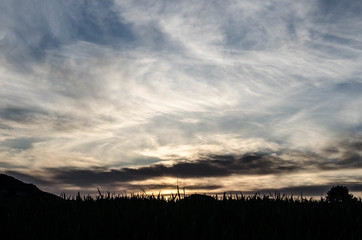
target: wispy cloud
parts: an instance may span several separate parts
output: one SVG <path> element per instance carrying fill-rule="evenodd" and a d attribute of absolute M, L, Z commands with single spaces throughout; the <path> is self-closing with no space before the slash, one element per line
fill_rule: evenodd
<path fill-rule="evenodd" d="M 102 169 L 96 176 L 106 180 L 111 172 L 128 182 L 127 171 L 132 171 L 143 180 L 148 179 L 147 170 L 158 176 L 177 177 L 178 173 L 185 177 L 228 176 L 247 173 L 227 168 L 229 162 L 203 159 L 199 156 L 233 156 L 232 166 L 237 169 L 246 169 L 255 175 L 282 174 L 288 175 L 290 170 L 307 173 L 312 168 L 322 172 L 340 169 L 360 168 L 361 152 L 352 146 L 359 146 L 362 127 L 361 84 L 362 38 L 359 27 L 362 23 L 360 12 L 362 5 L 357 1 L 310 1 L 298 3 L 281 0 L 265 1 L 102 1 L 89 1 L 80 3 L 73 1 L 4 1 L 0 3 L 0 139 L 0 165 L 2 171 L 45 171 L 56 168 L 77 169 L 83 173 L 94 174 L 93 168 Z M 255 161 L 261 165 L 252 167 L 239 159 L 250 153 L 267 154 Z M 187 168 L 190 174 L 177 172 L 182 167 Z M 311 167 L 304 166 L 311 155 Z"/>

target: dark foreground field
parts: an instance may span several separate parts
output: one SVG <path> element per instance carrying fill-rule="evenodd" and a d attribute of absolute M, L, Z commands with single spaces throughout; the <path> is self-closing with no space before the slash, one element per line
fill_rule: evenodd
<path fill-rule="evenodd" d="M 362 200 L 356 200 L 344 203 L 308 200 L 304 199 L 294 200 L 289 197 L 267 197 L 263 196 L 245 197 L 240 195 L 231 197 L 226 195 L 219 200 L 200 196 L 185 198 L 176 195 L 167 201 L 160 196 L 145 196 L 147 195 L 113 197 L 100 195 L 96 198 L 85 198 L 77 197 L 70 199 L 58 199 L 42 197 L 23 198 L 19 197 L 0 197 L 0 218 L 1 234 L 11 236 L 5 239 L 170 239 L 305 239 L 362 239 Z"/>

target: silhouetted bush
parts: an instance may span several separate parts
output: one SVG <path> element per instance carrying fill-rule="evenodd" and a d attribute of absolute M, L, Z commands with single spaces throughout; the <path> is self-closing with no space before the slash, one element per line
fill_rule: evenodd
<path fill-rule="evenodd" d="M 326 196 L 327 201 L 332 202 L 348 202 L 353 200 L 353 195 L 348 193 L 350 192 L 346 186 L 342 186 L 338 185 L 337 186 L 333 186 L 327 193 L 327 198 Z"/>

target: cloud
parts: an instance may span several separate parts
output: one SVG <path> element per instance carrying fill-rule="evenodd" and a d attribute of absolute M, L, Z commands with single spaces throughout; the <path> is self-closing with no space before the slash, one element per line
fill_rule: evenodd
<path fill-rule="evenodd" d="M 333 143 L 330 143 L 328 147 L 321 152 L 321 156 L 326 160 L 320 162 L 318 166 L 322 169 L 341 168 L 362 168 L 362 152 L 361 141 L 360 136 L 351 137 L 343 140 L 339 140 Z"/>
<path fill-rule="evenodd" d="M 113 1 L 108 0 L 100 2 L 96 1 L 79 2 L 69 1 L 48 1 L 45 3 L 35 0 L 25 2 L 20 0 L 18 1 L 1 1 L 1 18 L 2 38 L 0 46 L 7 59 L 20 68 L 27 66 L 29 61 L 41 61 L 45 59 L 47 51 L 78 41 L 84 41 L 104 45 L 120 45 L 121 42 L 126 44 L 133 40 L 132 28 L 129 24 L 124 22 L 118 12 L 113 9 Z"/>
<path fill-rule="evenodd" d="M 359 19 L 359 11 L 362 10 L 362 6 L 361 2 L 357 1 L 349 1 L 347 0 L 337 1 L 319 0 L 318 3 L 319 10 L 324 14 L 320 16 L 323 20 L 327 22 L 338 22 L 353 17 Z"/>
<path fill-rule="evenodd" d="M 162 164 L 154 164 L 149 166 L 137 168 L 123 168 L 119 170 L 113 169 L 109 171 L 78 169 L 80 170 L 64 169 L 53 169 L 49 171 L 54 174 L 54 178 L 61 183 L 71 184 L 81 186 L 87 186 L 91 185 L 116 183 L 137 181 L 163 177 L 186 178 L 224 177 L 236 174 L 243 175 L 256 175 L 277 174 L 291 172 L 303 169 L 303 167 L 296 163 L 290 162 L 271 156 L 260 154 L 249 154 L 241 156 L 235 156 L 229 155 L 221 156 L 215 155 L 206 157 L 196 161 L 179 161 L 171 166 L 167 166 Z"/>
<path fill-rule="evenodd" d="M 37 110 L 32 110 L 28 108 L 14 107 L 5 107 L 0 109 L 0 117 L 5 120 L 8 120 L 12 121 L 30 123 L 28 122 L 33 122 L 36 118 L 38 114 L 40 114 L 42 113 Z"/>
<path fill-rule="evenodd" d="M 4 124 L 0 124 L 0 129 L 9 130 L 13 129 L 9 126 Z"/>
<path fill-rule="evenodd" d="M 0 118 L 3 169 L 28 167 L 28 171 L 54 169 L 76 169 L 58 172 L 60 180 L 86 186 L 93 178 L 102 183 L 137 181 L 164 176 L 189 178 L 220 177 L 249 174 L 256 176 L 274 174 L 286 176 L 295 172 L 344 170 L 361 167 L 361 153 L 358 148 L 362 129 L 361 83 L 362 37 L 359 30 L 362 21 L 359 1 L 310 1 L 299 3 L 280 0 L 266 1 L 152 1 L 84 1 L 11 1 L 5 0 L 0 3 Z M 78 182 L 71 174 L 83 176 L 84 180 Z M 34 144 L 34 139 L 48 139 Z M 248 157 L 247 153 L 257 153 Z"/>
<path fill-rule="evenodd" d="M 196 182 L 204 178 L 222 178 L 234 176 L 267 176 L 271 175 L 280 176 L 286 176 L 296 173 L 328 171 L 341 171 L 351 169 L 362 168 L 359 142 L 353 142 L 340 148 L 344 150 L 327 149 L 326 155 L 298 152 L 289 152 L 285 150 L 281 150 L 278 154 L 274 153 L 252 153 L 240 155 L 215 155 L 201 156 L 196 160 L 189 161 L 182 159 L 175 160 L 172 164 L 159 163 L 137 168 L 130 168 L 114 169 L 106 171 L 101 168 L 92 170 L 84 169 L 48 169 L 59 183 L 69 184 L 86 187 L 101 184 L 124 184 L 136 181 L 141 182 L 146 180 L 163 178 L 194 179 Z M 333 158 L 333 155 L 340 151 L 346 151 L 342 153 L 343 157 Z M 348 150 L 358 150 L 353 152 Z"/>
<path fill-rule="evenodd" d="M 173 192 L 176 192 L 177 188 L 177 184 L 127 184 L 123 183 L 118 186 L 118 190 L 120 186 L 121 187 L 130 191 L 139 192 L 143 190 L 147 192 L 152 191 L 156 192 L 159 191 L 162 195 L 162 190 L 168 190 L 169 192 L 170 188 Z M 183 185 L 181 188 L 179 185 L 179 192 L 182 194 L 184 190 L 189 192 L 195 190 L 199 190 L 201 189 L 205 191 L 214 191 L 219 189 L 223 187 L 222 185 L 218 185 L 214 184 L 215 185 L 209 184 L 211 185 L 203 184 L 196 184 L 194 185 L 191 184 L 187 185 Z"/>
<path fill-rule="evenodd" d="M 20 150 L 26 150 L 31 149 L 33 148 L 33 144 L 40 141 L 40 142 L 44 140 L 43 139 L 31 138 L 16 138 L 14 139 L 5 139 L 4 141 L 0 141 L 0 147 L 7 147 L 11 149 Z"/>

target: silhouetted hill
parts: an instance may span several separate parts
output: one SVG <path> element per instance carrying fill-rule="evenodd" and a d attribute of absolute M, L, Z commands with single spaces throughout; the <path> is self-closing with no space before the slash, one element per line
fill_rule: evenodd
<path fill-rule="evenodd" d="M 13 177 L 4 174 L 0 174 L 0 196 L 17 197 L 37 197 L 56 198 L 60 198 L 50 193 L 44 192 L 42 191 L 33 184 L 27 184 Z"/>

